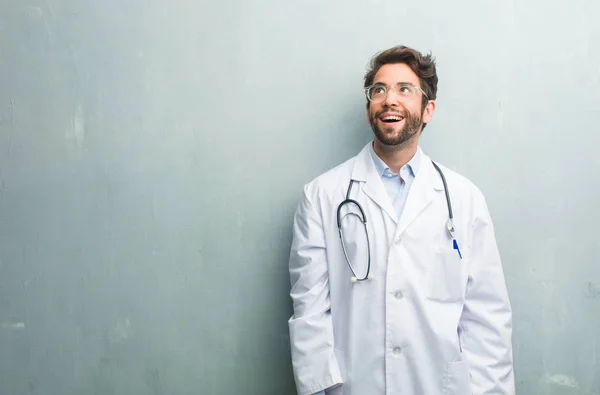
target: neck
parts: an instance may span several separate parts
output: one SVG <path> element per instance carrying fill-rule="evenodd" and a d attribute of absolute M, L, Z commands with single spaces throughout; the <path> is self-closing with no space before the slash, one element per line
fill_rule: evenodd
<path fill-rule="evenodd" d="M 373 147 L 375 152 L 390 169 L 393 173 L 399 173 L 400 168 L 409 162 L 416 153 L 418 146 L 418 139 L 412 139 L 405 144 L 401 144 L 397 146 L 390 146 L 382 144 L 379 140 L 375 139 Z"/>

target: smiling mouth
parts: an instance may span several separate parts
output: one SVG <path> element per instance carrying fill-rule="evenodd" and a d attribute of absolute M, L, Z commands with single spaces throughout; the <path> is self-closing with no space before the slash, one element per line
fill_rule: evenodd
<path fill-rule="evenodd" d="M 405 118 L 399 115 L 388 115 L 386 116 L 380 117 L 380 119 L 383 123 L 390 124 L 401 122 L 401 121 Z"/>

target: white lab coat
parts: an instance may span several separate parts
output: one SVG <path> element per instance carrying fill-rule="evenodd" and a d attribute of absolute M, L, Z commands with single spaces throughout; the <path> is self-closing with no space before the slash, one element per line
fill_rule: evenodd
<path fill-rule="evenodd" d="M 457 238 L 463 259 L 459 258 L 446 229 L 448 214 L 442 180 L 426 155 L 421 151 L 418 173 L 412 183 L 400 221 L 396 223 L 394 209 L 367 147 L 357 156 L 325 173 L 306 185 L 294 219 L 292 245 L 289 265 L 294 313 L 289 322 L 293 368 L 298 394 L 307 395 L 332 387 L 327 393 L 338 395 L 388 395 L 489 394 L 514 395 L 511 336 L 512 332 L 511 309 L 491 219 L 482 193 L 469 180 L 442 166 L 446 178 L 453 207 Z M 358 201 L 365 211 L 371 247 L 371 270 L 374 280 L 352 283 L 350 270 L 343 256 L 336 219 L 337 206 L 344 200 L 351 177 L 355 182 L 350 197 Z M 366 241 L 361 223 L 347 216 L 343 228 L 347 250 L 359 277 L 364 275 L 367 262 Z"/>

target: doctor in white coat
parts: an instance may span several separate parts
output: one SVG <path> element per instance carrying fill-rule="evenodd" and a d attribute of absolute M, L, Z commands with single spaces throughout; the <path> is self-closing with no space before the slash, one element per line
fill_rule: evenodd
<path fill-rule="evenodd" d="M 292 244 L 289 265 L 293 311 L 289 324 L 293 368 L 298 394 L 389 395 L 487 394 L 508 395 L 515 393 L 511 342 L 512 330 L 511 308 L 491 218 L 483 195 L 475 185 L 462 176 L 440 165 L 440 173 L 418 144 L 419 137 L 436 108 L 437 75 L 433 57 L 399 45 L 379 53 L 373 59 L 365 80 L 368 118 L 375 138 L 355 157 L 321 175 L 306 185 L 294 218 Z M 452 209 L 454 230 L 449 232 L 449 204 Z"/>

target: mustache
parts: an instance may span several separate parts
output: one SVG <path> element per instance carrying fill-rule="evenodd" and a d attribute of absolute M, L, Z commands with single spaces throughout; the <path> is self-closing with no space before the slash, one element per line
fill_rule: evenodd
<path fill-rule="evenodd" d="M 375 114 L 373 115 L 377 118 L 378 118 L 384 113 L 394 114 L 402 116 L 403 118 L 407 118 L 408 115 L 407 111 L 403 110 L 393 110 L 393 111 L 389 109 L 383 109 Z"/>

